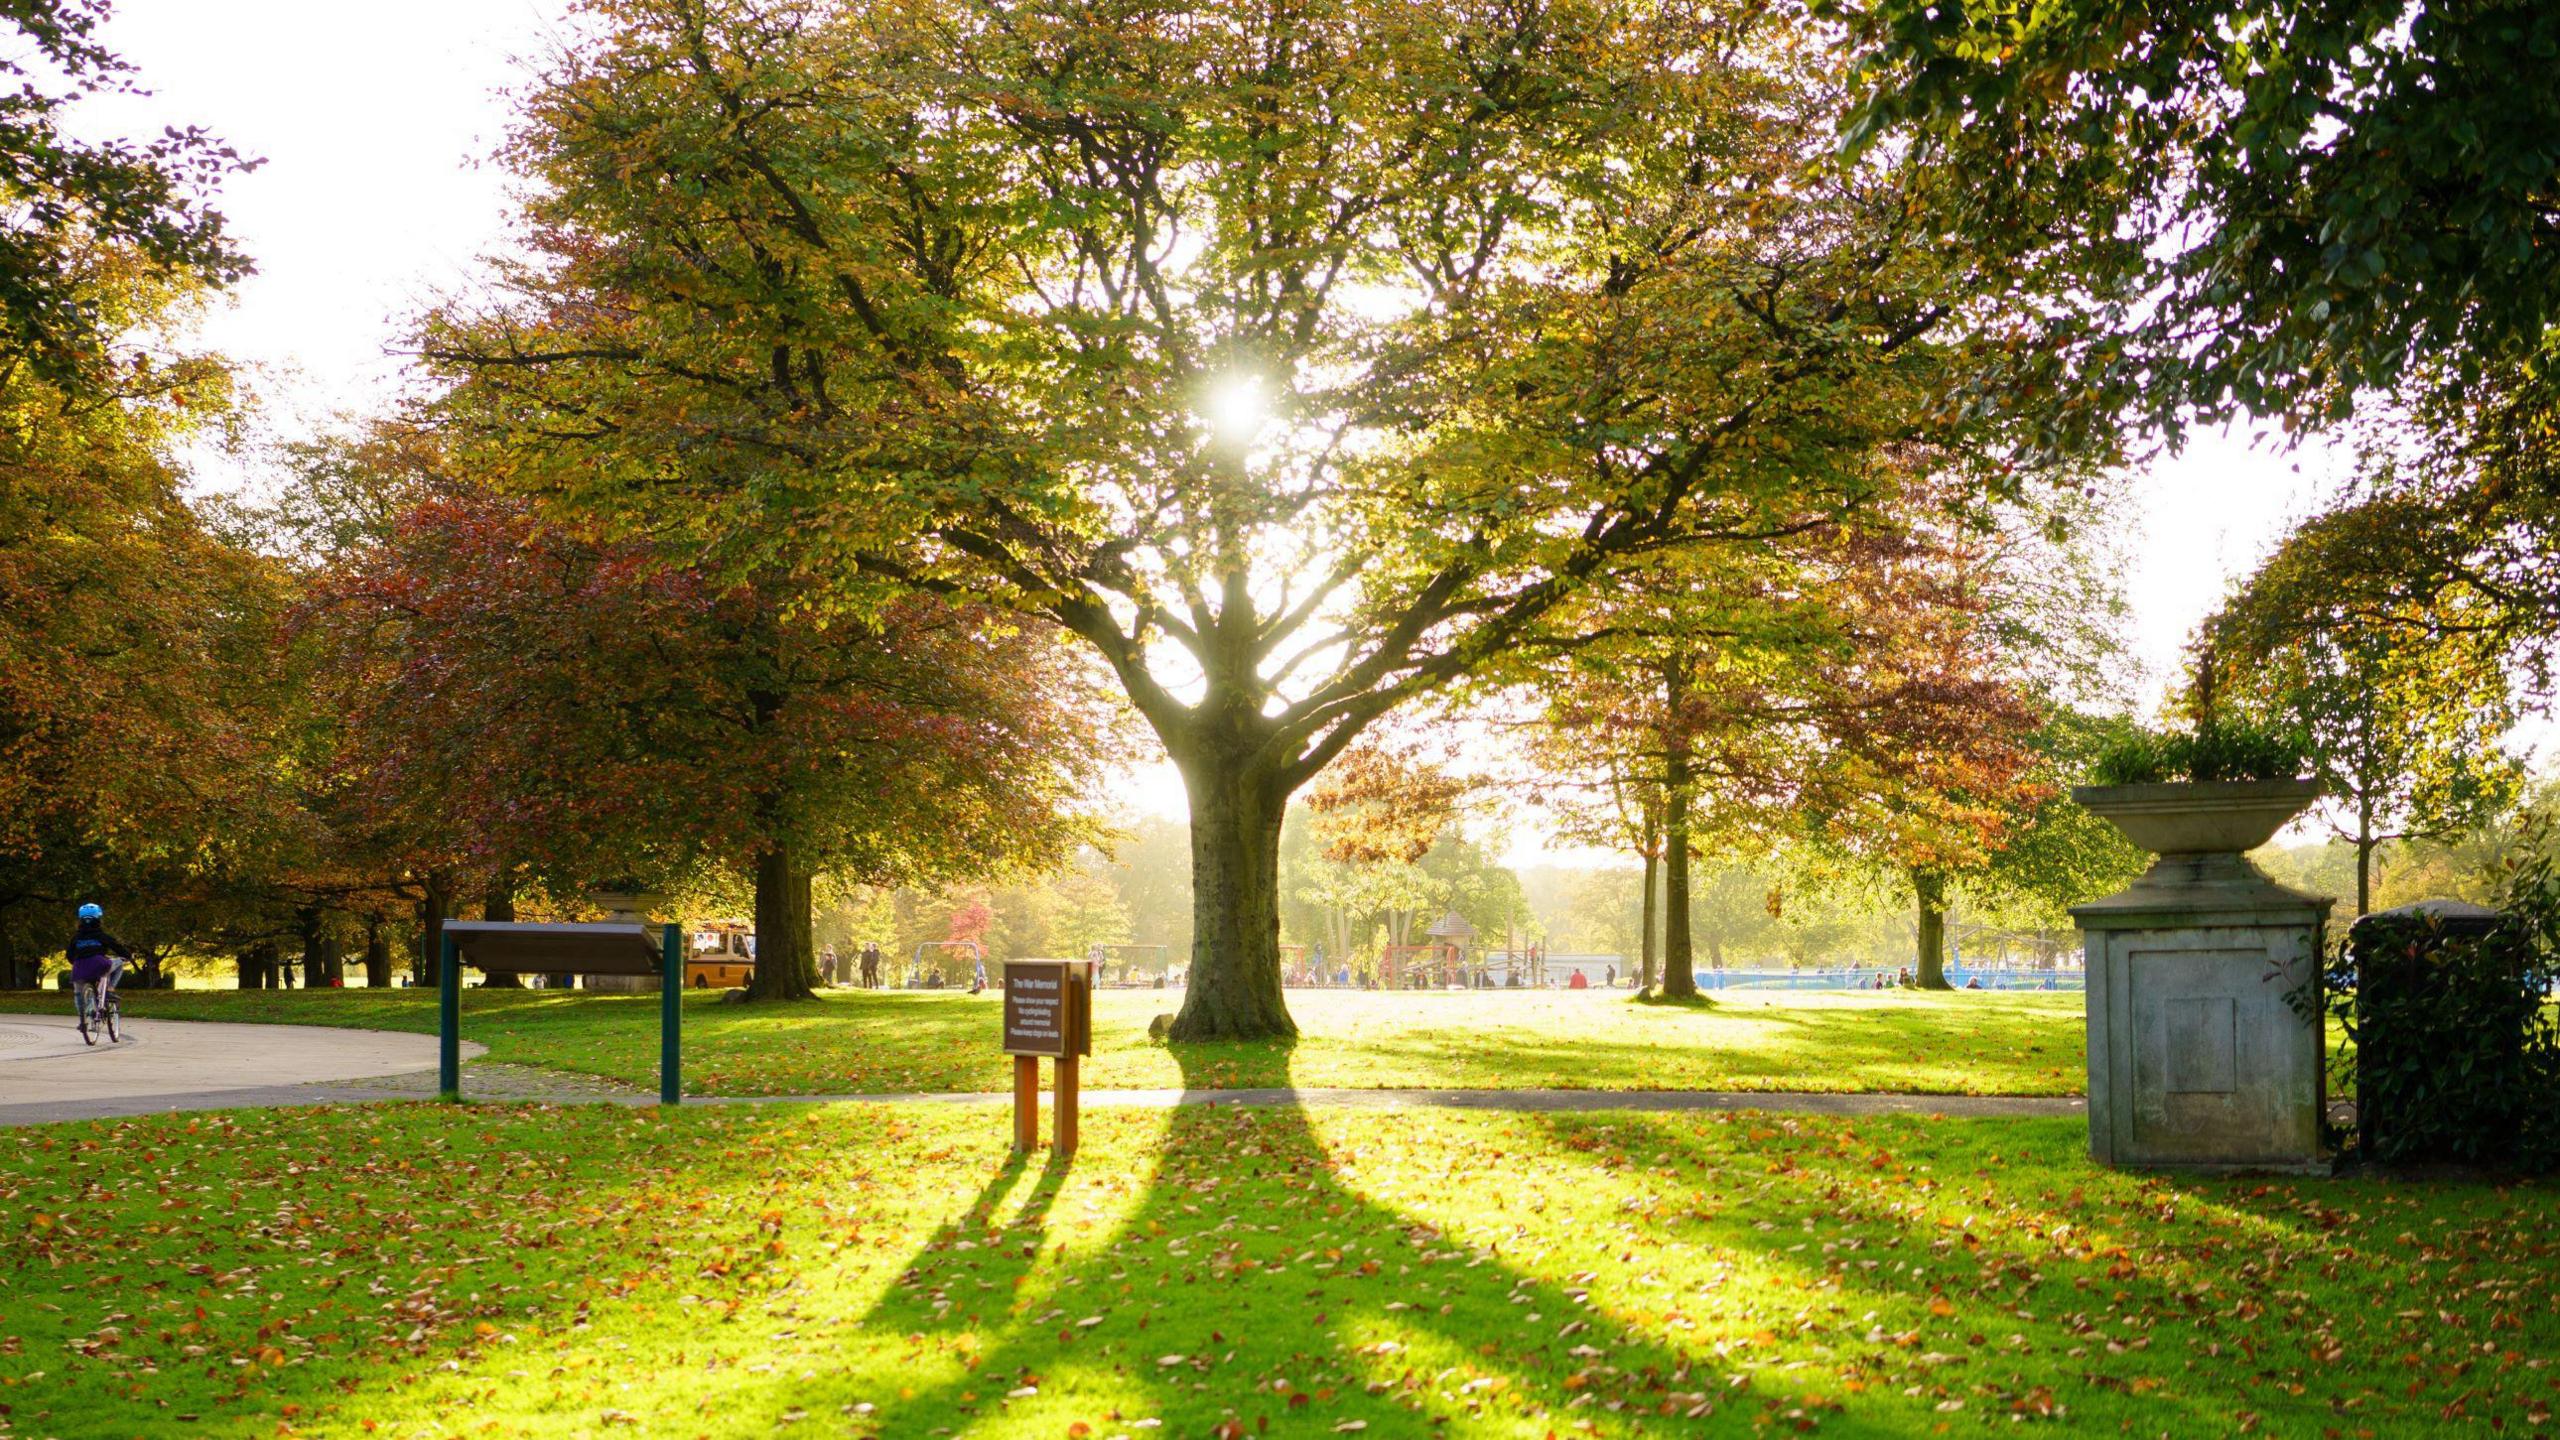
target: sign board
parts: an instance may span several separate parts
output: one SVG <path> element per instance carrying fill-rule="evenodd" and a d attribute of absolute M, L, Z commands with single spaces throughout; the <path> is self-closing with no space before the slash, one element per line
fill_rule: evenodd
<path fill-rule="evenodd" d="M 1059 1058 L 1091 1054 L 1091 964 L 1058 960 L 1016 960 L 1003 963 L 1003 1052 L 1014 1055 Z"/>
<path fill-rule="evenodd" d="M 463 963 L 491 974 L 568 972 L 586 975 L 653 976 L 661 972 L 663 958 L 661 940 L 642 924 L 627 922 L 583 923 L 496 922 L 448 920 L 443 927 L 444 936 L 456 946 Z"/>

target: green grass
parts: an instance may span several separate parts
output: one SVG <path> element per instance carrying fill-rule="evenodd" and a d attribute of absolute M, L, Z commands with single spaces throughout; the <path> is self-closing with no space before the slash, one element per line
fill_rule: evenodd
<path fill-rule="evenodd" d="M 1805 1090 L 2066 1096 L 2082 1091 L 2086 1043 L 2078 994 L 1803 992 L 1721 995 L 1712 1007 L 1648 1006 L 1604 992 L 1412 994 L 1293 991 L 1289 1002 L 1303 1033 L 1294 1045 L 1236 1043 L 1190 1047 L 1188 1082 L 1208 1086 Z M 833 993 L 813 1003 L 772 1007 L 721 1006 L 710 996 L 687 997 L 687 1093 L 785 1095 L 1006 1089 L 995 998 L 952 993 Z M 658 998 L 561 992 L 467 990 L 464 1031 L 500 1061 L 549 1066 L 654 1086 Z M 128 1010 L 143 1017 L 319 1024 L 433 1032 L 436 1012 L 431 991 L 138 992 Z M 1084 1077 L 1090 1087 L 1171 1088 L 1187 1082 L 1171 1051 L 1146 1037 L 1148 1020 L 1179 1002 L 1162 991 L 1103 991 L 1097 998 L 1095 1052 Z M 48 1008 L 59 996 L 0 994 L 0 1008 Z"/>
<path fill-rule="evenodd" d="M 463 1109 L 411 1104 L 100 1122 L 0 1132 L 0 1432 L 33 1436 L 1127 1436 L 1463 1436 L 1941 1433 L 2407 1435 L 2529 1430 L 2547 1415 L 2560 1374 L 2560 1199 L 2550 1187 L 2138 1179 L 2089 1167 L 2077 1123 L 1619 1114 L 1552 1116 L 1278 1109 L 1097 1112 L 1072 1166 L 1011 1162 L 999 1112 L 924 1107 Z"/>

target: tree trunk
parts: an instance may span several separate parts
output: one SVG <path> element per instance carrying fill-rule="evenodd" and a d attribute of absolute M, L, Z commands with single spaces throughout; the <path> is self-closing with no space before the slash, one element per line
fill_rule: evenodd
<path fill-rule="evenodd" d="M 1699 993 L 1695 982 L 1690 897 L 1690 844 L 1685 760 L 1674 759 L 1675 782 L 1666 799 L 1662 905 L 1663 941 L 1662 994 L 1677 998 L 1694 997 Z"/>
<path fill-rule="evenodd" d="M 495 922 L 512 922 L 516 917 L 513 895 L 513 875 L 508 867 L 500 866 L 484 899 L 484 920 Z M 509 972 L 484 976 L 483 988 L 524 988 L 522 976 Z"/>
<path fill-rule="evenodd" d="M 419 963 L 414 973 L 418 984 L 428 986 L 440 985 L 444 924 L 450 913 L 452 900 L 451 881 L 440 875 L 429 875 L 420 907 L 421 929 Z"/>
<path fill-rule="evenodd" d="M 0 989 L 37 989 L 41 982 L 41 963 L 37 952 L 30 950 L 22 953 L 18 944 L 15 929 L 5 909 L 0 909 Z"/>
<path fill-rule="evenodd" d="M 1654 987 L 1657 973 L 1656 929 L 1658 918 L 1656 890 L 1659 870 L 1658 841 L 1658 821 L 1649 808 L 1644 823 L 1642 846 L 1642 896 L 1640 910 L 1640 970 L 1641 990 L 1650 994 Z"/>
<path fill-rule="evenodd" d="M 1217 758 L 1194 756 L 1182 763 L 1189 799 L 1193 867 L 1194 937 L 1186 996 L 1169 1034 L 1176 1041 L 1296 1036 L 1297 1031 L 1283 1000 L 1278 931 L 1278 853 L 1287 792 L 1277 780 L 1248 765 L 1222 764 Z"/>
<path fill-rule="evenodd" d="M 2359 798 L 2358 832 L 2356 838 L 2357 890 L 2357 914 L 2359 918 L 2371 912 L 2371 878 L 2372 858 L 2376 844 L 2373 835 L 2372 801 L 2369 790 Z"/>
<path fill-rule="evenodd" d="M 1676 663 L 1665 667 L 1665 690 L 1669 744 L 1665 746 L 1664 797 L 1663 995 L 1673 998 L 1697 997 L 1691 927 L 1689 822 L 1691 766 L 1680 712 L 1685 696 L 1685 669 Z"/>
<path fill-rule="evenodd" d="M 296 927 L 300 945 L 298 961 L 301 970 L 300 979 L 305 988 L 315 988 L 326 984 L 325 935 L 323 925 L 323 914 L 317 907 L 305 906 L 296 911 Z"/>
<path fill-rule="evenodd" d="M 1916 866 L 1910 873 L 1918 910 L 1916 953 L 1916 978 L 1919 989 L 1946 990 L 1951 988 L 1945 976 L 1945 908 L 1944 876 L 1940 871 Z"/>
<path fill-rule="evenodd" d="M 808 1000 L 816 995 L 816 977 L 812 936 L 812 875 L 798 866 L 789 846 L 777 843 L 756 857 L 753 906 L 756 924 L 756 957 L 747 992 L 752 1000 Z"/>
<path fill-rule="evenodd" d="M 382 933 L 382 916 L 370 914 L 367 918 L 364 964 L 368 988 L 388 988 L 392 983 L 392 968 L 389 947 Z"/>

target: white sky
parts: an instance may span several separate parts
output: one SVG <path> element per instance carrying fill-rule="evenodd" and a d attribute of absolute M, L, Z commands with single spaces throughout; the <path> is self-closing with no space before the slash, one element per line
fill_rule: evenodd
<path fill-rule="evenodd" d="M 503 135 L 509 111 L 498 92 L 516 77 L 515 59 L 545 52 L 565 7 L 553 0 L 444 0 L 428 5 L 343 0 L 123 0 L 108 36 L 155 94 L 96 107 L 95 125 L 135 134 L 165 123 L 200 123 L 266 165 L 227 186 L 221 205 L 260 271 L 203 325 L 202 340 L 256 367 L 274 431 L 301 434 L 334 411 L 362 409 L 397 387 L 403 363 L 389 352 L 405 317 L 465 279 L 503 236 L 507 197 L 502 175 L 481 163 Z M 2138 480 L 2127 586 L 2147 700 L 2176 674 L 2182 642 L 2227 589 L 2340 479 L 2328 451 L 2282 453 L 2230 434 L 2205 437 Z M 1125 790 L 1129 803 L 1160 814 L 1182 814 L 1182 793 L 1169 765 L 1134 769 Z M 1531 825 L 1520 825 L 1509 853 L 1514 863 L 1582 857 L 1546 851 Z"/>

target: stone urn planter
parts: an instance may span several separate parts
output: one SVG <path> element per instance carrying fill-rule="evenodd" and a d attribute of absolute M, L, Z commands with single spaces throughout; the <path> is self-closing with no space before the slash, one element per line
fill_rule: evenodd
<path fill-rule="evenodd" d="M 2289 780 L 2203 783 L 2189 782 L 2075 788 L 2072 800 L 2113 823 L 2133 843 L 2156 854 L 2240 854 L 2266 844 L 2286 824 L 2320 796 L 2317 780 Z"/>
<path fill-rule="evenodd" d="M 2072 797 L 2160 858 L 2124 891 L 2072 909 L 2086 943 L 2090 1145 L 2093 1159 L 2118 1166 L 2309 1172 L 2327 1168 L 2321 1137 L 2323 1063 L 2318 984 L 2322 933 L 2332 901 L 2280 886 L 2245 857 L 2320 796 L 2315 780 L 2174 783 L 2080 788 Z"/>

